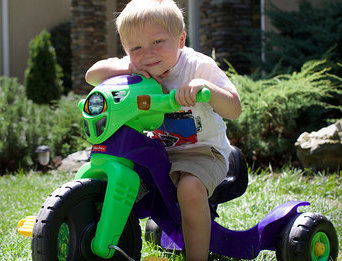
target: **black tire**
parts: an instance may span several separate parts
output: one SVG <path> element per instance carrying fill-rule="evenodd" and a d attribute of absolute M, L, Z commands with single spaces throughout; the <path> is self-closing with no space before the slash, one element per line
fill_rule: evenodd
<path fill-rule="evenodd" d="M 323 261 L 336 261 L 338 253 L 338 240 L 336 230 L 332 224 L 325 216 L 315 213 L 308 212 L 299 214 L 293 217 L 291 221 L 286 225 L 277 242 L 276 252 L 277 260 L 282 261 L 309 261 L 318 260 L 318 256 Z M 316 249 L 317 253 L 313 250 Z M 316 243 L 316 248 L 314 247 Z M 314 258 L 312 255 L 313 252 Z"/>
<path fill-rule="evenodd" d="M 83 179 L 70 182 L 65 184 L 60 188 L 54 191 L 50 197 L 46 200 L 38 214 L 36 222 L 33 229 L 33 236 L 31 244 L 33 261 L 43 261 L 66 260 L 78 261 L 91 260 L 105 260 L 93 254 L 90 248 L 91 240 L 94 236 L 96 227 L 99 219 L 107 183 L 105 181 L 89 179 Z M 132 212 L 119 241 L 118 246 L 123 250 L 131 257 L 136 260 L 140 260 L 142 243 L 141 238 L 141 229 L 137 218 Z M 109 260 L 126 260 L 117 250 L 114 256 Z M 66 232 L 64 237 L 63 235 L 64 230 Z"/>

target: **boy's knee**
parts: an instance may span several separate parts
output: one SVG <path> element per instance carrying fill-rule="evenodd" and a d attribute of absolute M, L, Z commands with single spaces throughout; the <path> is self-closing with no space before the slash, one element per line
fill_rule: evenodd
<path fill-rule="evenodd" d="M 183 174 L 179 181 L 177 188 L 177 191 L 178 199 L 187 205 L 192 205 L 194 206 L 199 203 L 203 202 L 203 199 L 207 200 L 207 190 L 203 183 L 202 183 L 200 179 L 190 174 L 185 173 L 187 174 Z"/>

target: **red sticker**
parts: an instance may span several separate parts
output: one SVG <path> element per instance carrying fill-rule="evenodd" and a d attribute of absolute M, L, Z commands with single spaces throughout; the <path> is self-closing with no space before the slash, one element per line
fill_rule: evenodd
<path fill-rule="evenodd" d="M 106 150 L 106 146 L 100 145 L 95 145 L 92 147 L 92 151 L 93 151 L 96 152 L 94 151 L 101 152 L 105 152 Z"/>

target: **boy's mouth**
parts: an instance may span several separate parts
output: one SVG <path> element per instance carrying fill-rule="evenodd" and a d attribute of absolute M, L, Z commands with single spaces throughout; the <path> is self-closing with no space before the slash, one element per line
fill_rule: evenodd
<path fill-rule="evenodd" d="M 156 66 L 161 62 L 159 61 L 157 62 L 156 62 L 144 65 L 147 67 L 152 67 Z"/>

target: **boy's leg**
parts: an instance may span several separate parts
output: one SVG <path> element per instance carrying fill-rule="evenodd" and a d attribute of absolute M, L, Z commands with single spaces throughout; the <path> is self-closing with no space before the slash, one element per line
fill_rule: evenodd
<path fill-rule="evenodd" d="M 187 261 L 203 261 L 208 259 L 211 230 L 211 226 L 210 211 L 208 201 L 207 189 L 200 180 L 200 179 L 190 174 L 191 173 L 182 172 L 177 188 L 177 195 L 181 211 L 182 219 L 182 226 L 186 252 Z"/>

